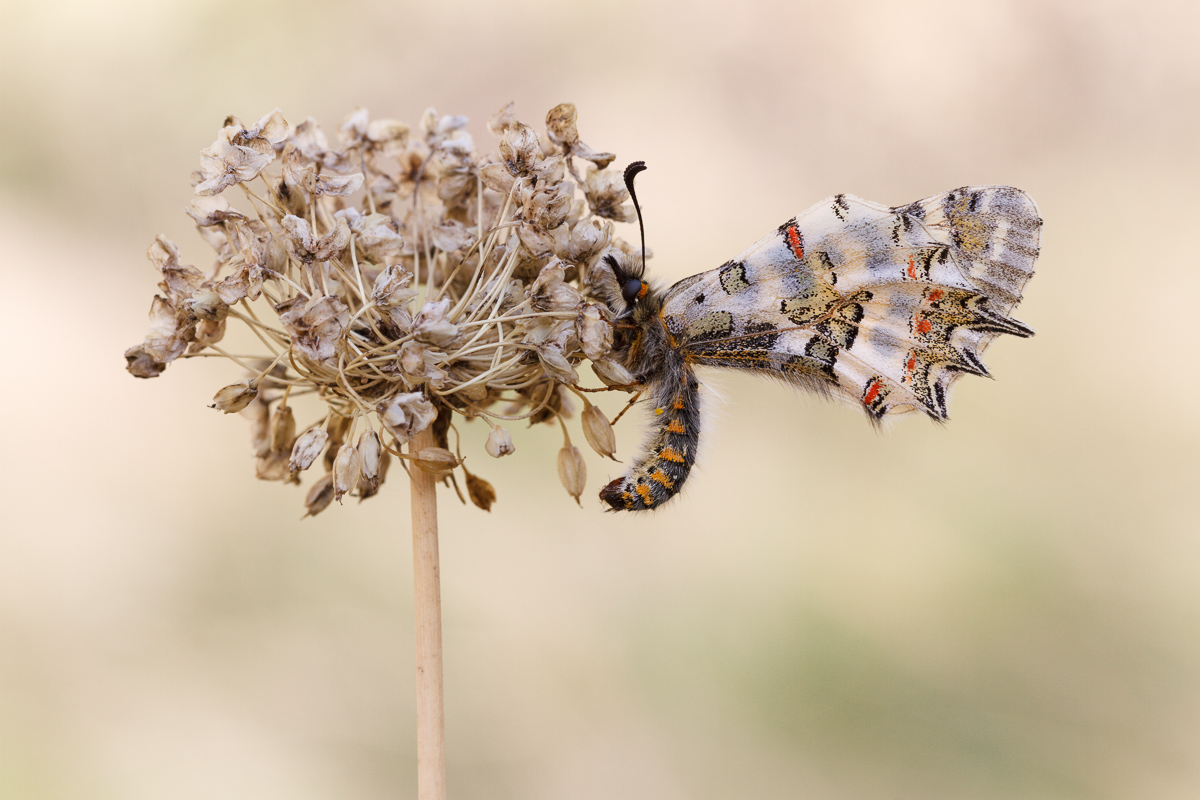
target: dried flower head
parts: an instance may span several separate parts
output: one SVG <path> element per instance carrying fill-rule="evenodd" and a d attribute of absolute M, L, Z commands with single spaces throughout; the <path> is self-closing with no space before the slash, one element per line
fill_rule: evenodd
<path fill-rule="evenodd" d="M 356 110 L 331 137 L 311 118 L 293 128 L 277 109 L 249 127 L 228 118 L 192 176 L 195 197 L 187 211 L 217 256 L 208 270 L 184 264 L 178 247 L 161 235 L 147 252 L 160 277 L 144 342 L 126 351 L 127 368 L 136 377 L 156 377 L 174 360 L 219 355 L 242 367 L 240 379 L 217 392 L 212 407 L 249 418 L 258 477 L 298 483 L 301 473 L 320 465 L 304 504 L 311 516 L 348 494 L 364 499 L 377 493 L 392 455 L 450 481 L 460 469 L 473 503 L 487 510 L 496 497 L 489 482 L 467 471 L 449 436 L 456 419 L 488 418 L 490 430 L 484 450 L 494 458 L 514 453 L 512 438 L 499 421 L 562 424 L 565 444 L 557 459 L 560 479 L 576 500 L 584 489 L 586 467 L 563 422 L 571 413 L 570 394 L 585 391 L 579 366 L 587 360 L 604 385 L 627 389 L 634 378 L 612 358 L 613 314 L 590 290 L 588 278 L 605 252 L 634 253 L 634 248 L 614 236 L 613 222 L 634 219 L 620 172 L 608 170 L 615 156 L 594 150 L 580 139 L 575 106 L 563 103 L 549 112 L 544 135 L 518 120 L 510 104 L 488 122 L 498 141 L 495 155 L 478 155 L 464 118 L 427 111 L 415 127 Z M 601 410 L 585 401 L 584 435 L 597 451 L 611 458 L 616 442 Z M 414 435 L 431 428 L 436 446 L 404 453 Z"/>

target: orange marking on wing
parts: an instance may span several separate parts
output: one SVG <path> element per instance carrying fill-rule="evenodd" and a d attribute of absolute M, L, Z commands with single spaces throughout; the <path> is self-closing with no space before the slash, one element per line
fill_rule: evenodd
<path fill-rule="evenodd" d="M 664 447 L 658 454 L 662 459 L 676 463 L 685 463 L 685 458 L 681 453 L 670 447 Z"/>
<path fill-rule="evenodd" d="M 686 427 L 678 420 L 672 418 L 667 427 L 668 432 L 680 434 L 686 434 Z"/>
<path fill-rule="evenodd" d="M 787 231 L 787 236 L 789 247 L 797 259 L 802 261 L 804 257 L 802 241 L 797 226 L 794 224 L 788 226 Z"/>
<path fill-rule="evenodd" d="M 655 470 L 649 477 L 666 488 L 668 489 L 672 489 L 674 485 L 673 481 L 662 470 Z"/>
<path fill-rule="evenodd" d="M 917 277 L 915 270 L 915 265 L 914 256 L 910 253 L 908 260 L 908 266 L 907 273 L 910 278 L 915 280 Z"/>
<path fill-rule="evenodd" d="M 906 364 L 906 375 L 905 377 L 906 381 L 911 380 L 912 377 L 915 370 L 917 359 L 915 352 L 910 352 L 910 354 Z"/>
<path fill-rule="evenodd" d="M 635 488 L 636 493 L 640 496 L 645 505 L 650 506 L 655 502 L 651 491 L 649 487 L 644 485 L 639 484 Z"/>
<path fill-rule="evenodd" d="M 939 289 L 932 289 L 928 291 L 927 298 L 929 301 L 934 302 L 941 300 L 945 294 L 943 290 Z"/>
<path fill-rule="evenodd" d="M 879 397 L 880 391 L 880 383 L 878 379 L 873 379 L 868 385 L 863 400 L 864 404 L 869 405 L 875 401 Z"/>
<path fill-rule="evenodd" d="M 914 316 L 914 329 L 919 334 L 928 334 L 932 329 L 932 324 L 930 320 L 918 314 Z"/>

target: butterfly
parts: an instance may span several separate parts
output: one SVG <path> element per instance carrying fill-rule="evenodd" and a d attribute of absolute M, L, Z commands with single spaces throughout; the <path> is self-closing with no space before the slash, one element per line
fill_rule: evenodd
<path fill-rule="evenodd" d="M 627 474 L 604 486 L 599 495 L 614 511 L 659 508 L 679 492 L 693 467 L 700 433 L 700 387 L 695 366 L 727 367 L 764 374 L 863 409 L 875 425 L 886 416 L 916 411 L 939 421 L 947 420 L 947 392 L 961 374 L 990 375 L 979 357 L 998 334 L 1031 337 L 1033 330 L 1008 315 L 1018 303 L 1038 257 L 1041 221 L 1036 203 L 1020 189 L 1003 186 L 968 186 L 901 206 L 890 207 L 842 194 L 819 202 L 716 269 L 688 277 L 660 292 L 647 282 L 642 264 L 609 253 L 601 262 L 593 283 L 614 316 L 616 358 L 635 376 L 654 405 L 651 437 Z M 625 170 L 625 180 L 642 222 L 632 178 L 646 166 L 636 161 Z"/>

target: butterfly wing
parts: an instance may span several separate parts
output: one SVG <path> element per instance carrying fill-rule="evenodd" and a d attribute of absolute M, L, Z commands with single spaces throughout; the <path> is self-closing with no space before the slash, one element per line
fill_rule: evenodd
<path fill-rule="evenodd" d="M 980 356 L 998 333 L 1031 336 L 1032 330 L 1008 316 L 1031 275 L 1038 252 L 1041 220 L 1033 200 L 1016 188 L 994 186 L 965 187 L 904 206 L 890 208 L 842 194 L 815 205 L 719 268 L 687 279 L 668 289 L 661 318 L 673 344 L 689 363 L 749 369 L 779 376 L 790 382 L 862 406 L 875 421 L 887 414 L 919 410 L 938 420 L 946 418 L 946 397 L 951 384 L 963 373 L 987 375 Z"/>

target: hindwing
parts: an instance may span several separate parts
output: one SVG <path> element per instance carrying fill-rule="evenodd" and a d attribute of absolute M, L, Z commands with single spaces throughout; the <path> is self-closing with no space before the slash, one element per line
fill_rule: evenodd
<path fill-rule="evenodd" d="M 946 399 L 950 386 L 963 373 L 987 375 L 980 356 L 997 334 L 1032 335 L 1032 330 L 1008 316 L 1030 277 L 1038 254 L 1041 220 L 1036 206 L 1026 193 L 1012 187 L 972 186 L 893 208 L 841 194 L 816 204 L 719 268 L 682 280 L 666 291 L 660 316 L 671 343 L 688 363 L 739 368 L 774 374 L 800 386 L 835 396 L 864 408 L 872 418 L 918 410 L 938 420 L 946 419 Z"/>

